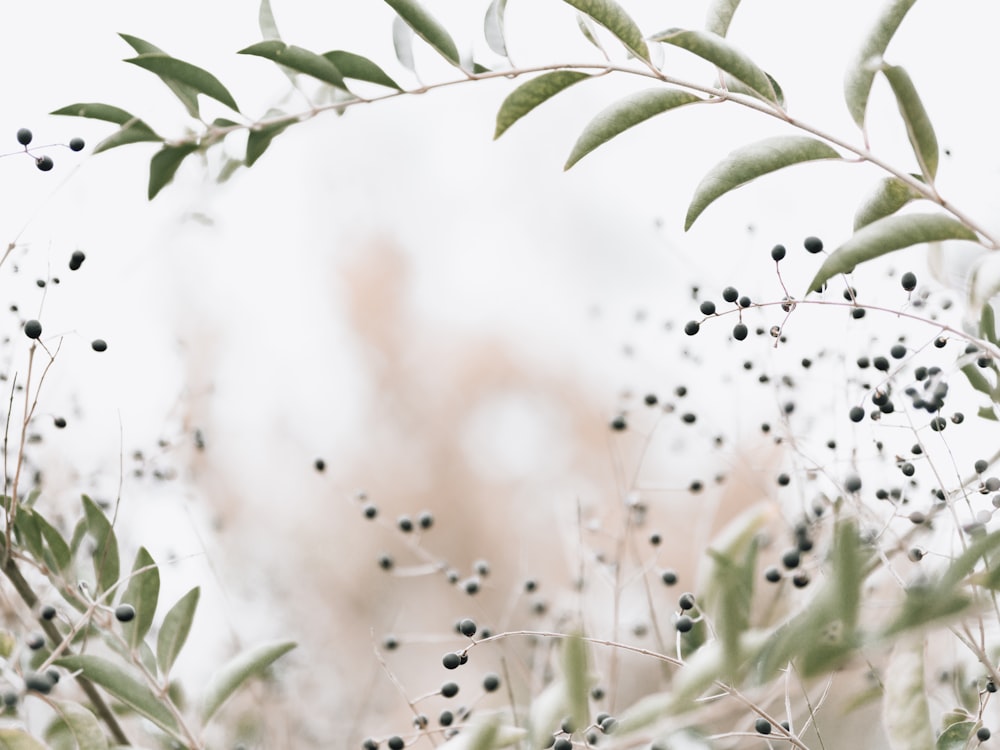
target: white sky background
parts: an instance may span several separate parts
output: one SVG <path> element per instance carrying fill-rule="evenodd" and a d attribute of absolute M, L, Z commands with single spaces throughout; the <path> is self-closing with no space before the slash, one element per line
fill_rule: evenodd
<path fill-rule="evenodd" d="M 704 171 L 734 148 L 756 138 L 791 131 L 764 117 L 721 107 L 688 108 L 640 125 L 563 173 L 562 164 L 580 130 L 604 105 L 646 84 L 611 78 L 573 87 L 491 142 L 495 110 L 513 82 L 473 84 L 353 109 L 342 119 L 327 114 L 278 138 L 258 164 L 221 187 L 192 159 L 153 204 L 145 200 L 148 161 L 156 146 L 134 145 L 92 158 L 54 149 L 56 169 L 43 175 L 25 158 L 4 158 L 0 240 L 25 242 L 17 257 L 27 276 L 50 266 L 64 281 L 45 301 L 46 335 L 67 334 L 42 407 L 71 416 L 78 403 L 89 425 L 85 437 L 67 432 L 59 453 L 80 475 L 77 485 L 114 496 L 121 428 L 125 450 L 154 444 L 186 392 L 177 358 L 200 331 L 219 349 L 213 412 L 233 425 L 217 454 L 240 465 L 249 512 L 263 512 L 285 485 L 299 486 L 314 457 L 350 456 L 354 405 L 364 388 L 352 370 L 350 334 L 336 324 L 335 267 L 379 235 L 397 240 L 413 262 L 420 310 L 457 331 L 499 331 L 550 366 L 571 368 L 602 393 L 611 417 L 621 387 L 653 388 L 683 342 L 672 339 L 639 351 L 649 372 L 622 364 L 618 352 L 632 338 L 634 312 L 648 310 L 652 326 L 699 316 L 686 288 L 690 279 L 713 291 L 734 283 L 760 299 L 780 297 L 767 252 L 778 241 L 791 250 L 783 269 L 789 288 L 801 292 L 820 260 L 801 251 L 801 238 L 815 233 L 832 246 L 846 238 L 855 205 L 879 175 L 869 167 L 826 163 L 774 175 L 717 201 L 686 236 L 681 231 L 688 198 Z M 4 107 L 0 119 L 0 152 L 16 151 L 15 130 L 30 126 L 38 143 L 62 142 L 79 133 L 92 146 L 113 129 L 105 123 L 44 115 L 74 101 L 100 101 L 127 108 L 170 137 L 186 126 L 182 108 L 154 75 L 119 61 L 131 53 L 115 32 L 132 33 L 217 74 L 251 118 L 262 114 L 286 94 L 286 80 L 268 61 L 232 54 L 259 39 L 256 2 L 22 3 L 6 8 L 0 34 Z M 994 39 L 1000 16 L 996 2 L 918 3 L 904 22 L 887 56 L 910 71 L 945 147 L 939 189 L 986 225 L 997 229 L 998 166 L 995 147 L 1000 111 L 992 84 L 1000 53 Z M 840 93 L 843 69 L 880 4 L 860 0 L 832 3 L 746 0 L 729 35 L 781 82 L 792 114 L 857 142 Z M 326 3 L 274 0 L 274 9 L 284 40 L 319 52 L 340 48 L 370 56 L 406 86 L 413 79 L 393 61 L 390 8 L 377 0 Z M 578 33 L 570 9 L 556 0 L 512 0 L 508 10 L 508 49 L 520 65 L 599 58 Z M 908 169 L 913 164 L 887 88 L 875 86 L 871 131 L 874 150 Z M 495 61 L 481 40 L 482 2 L 426 0 L 464 50 L 472 43 L 485 65 Z M 641 1 L 626 4 L 645 32 L 702 25 L 707 2 L 669 3 Z M 39 309 L 39 290 L 5 275 L 4 285 L 26 312 Z M 418 64 L 427 83 L 454 77 L 418 40 Z M 699 82 L 711 83 L 711 72 L 676 53 L 676 68 Z M 78 246 L 89 256 L 78 275 L 64 265 Z M 107 338 L 111 349 L 100 357 L 88 350 L 93 337 Z M 694 343 L 722 342 L 728 323 Z M 587 314 L 596 305 L 605 312 L 598 328 Z M 203 99 L 207 117 L 225 114 Z M 844 335 L 839 315 L 830 335 Z"/>

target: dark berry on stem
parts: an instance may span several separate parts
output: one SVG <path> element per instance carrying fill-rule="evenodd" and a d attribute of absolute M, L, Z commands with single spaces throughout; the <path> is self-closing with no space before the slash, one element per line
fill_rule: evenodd
<path fill-rule="evenodd" d="M 722 293 L 723 298 L 726 302 L 731 303 L 736 302 L 739 296 L 738 290 L 733 287 L 726 287 Z"/>
<path fill-rule="evenodd" d="M 17 131 L 16 136 L 18 143 L 26 147 L 31 141 L 33 137 L 32 131 L 26 128 L 22 128 Z"/>
<path fill-rule="evenodd" d="M 716 311 L 716 307 L 714 302 L 710 301 L 705 301 L 701 303 L 699 308 L 701 313 L 704 315 L 713 315 Z"/>
<path fill-rule="evenodd" d="M 36 167 L 41 171 L 45 172 L 49 171 L 53 168 L 54 164 L 53 160 L 48 156 L 41 156 L 36 159 Z"/>
<path fill-rule="evenodd" d="M 128 622 L 134 619 L 136 614 L 134 607 L 129 604 L 120 604 L 115 610 L 115 616 L 118 621 L 123 622 Z"/>
<path fill-rule="evenodd" d="M 818 237 L 810 236 L 804 240 L 804 246 L 807 251 L 814 254 L 823 251 L 823 242 Z"/>
<path fill-rule="evenodd" d="M 771 256 L 773 260 L 777 262 L 782 260 L 786 254 L 786 249 L 783 245 L 779 244 L 773 247 L 771 251 Z"/>
<path fill-rule="evenodd" d="M 27 337 L 31 339 L 38 339 L 42 332 L 42 327 L 39 321 L 33 319 L 27 321 L 24 326 L 24 332 Z"/>
<path fill-rule="evenodd" d="M 70 140 L 69 144 L 69 148 L 73 151 L 78 152 L 82 150 L 85 146 L 85 140 L 79 137 L 75 137 Z"/>
<path fill-rule="evenodd" d="M 741 341 L 745 340 L 748 335 L 748 328 L 744 323 L 739 323 L 734 326 L 732 334 L 734 339 Z"/>
<path fill-rule="evenodd" d="M 461 663 L 461 657 L 458 653 L 452 652 L 448 652 L 442 659 L 442 663 L 445 668 L 451 670 L 456 669 Z"/>
<path fill-rule="evenodd" d="M 101 339 L 94 339 L 91 344 L 92 349 L 96 352 L 103 352 L 107 350 L 108 346 L 105 340 Z"/>
<path fill-rule="evenodd" d="M 915 274 L 911 272 L 905 272 L 901 278 L 901 286 L 905 291 L 910 292 L 914 290 L 917 284 L 917 280 Z"/>
<path fill-rule="evenodd" d="M 700 328 L 700 324 L 696 321 L 692 320 L 687 322 L 685 326 L 684 331 L 687 335 L 692 336 L 698 333 Z"/>
<path fill-rule="evenodd" d="M 499 688 L 501 683 L 500 678 L 497 674 L 489 673 L 483 678 L 483 687 L 486 692 L 494 692 Z"/>
<path fill-rule="evenodd" d="M 763 735 L 767 735 L 771 733 L 772 729 L 770 722 L 762 718 L 758 718 L 755 723 L 755 729 L 758 733 Z"/>

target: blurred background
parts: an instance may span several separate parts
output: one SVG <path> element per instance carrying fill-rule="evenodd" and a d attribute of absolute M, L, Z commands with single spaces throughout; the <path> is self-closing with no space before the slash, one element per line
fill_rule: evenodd
<path fill-rule="evenodd" d="M 514 81 L 465 84 L 321 116 L 278 137 L 258 164 L 217 185 L 220 154 L 188 161 L 154 203 L 145 200 L 150 145 L 129 146 L 93 157 L 85 154 L 112 130 L 106 123 L 45 115 L 72 102 L 106 102 L 138 114 L 162 134 L 180 137 L 191 124 L 171 93 L 151 74 L 120 61 L 132 53 L 116 32 L 134 34 L 219 76 L 251 119 L 278 105 L 289 111 L 309 108 L 270 62 L 233 53 L 260 39 L 257 2 L 26 4 L 5 11 L 0 153 L 16 152 L 15 131 L 29 126 L 38 145 L 86 138 L 84 155 L 53 148 L 54 171 L 41 174 L 23 154 L 5 157 L 0 241 L 17 243 L 2 276 L 10 332 L 25 318 L 41 319 L 47 344 L 63 343 L 40 396 L 35 462 L 43 468 L 43 501 L 72 510 L 81 491 L 113 502 L 121 488 L 120 534 L 165 563 L 164 601 L 201 581 L 206 595 L 182 669 L 197 686 L 237 643 L 292 636 L 302 644 L 280 669 L 290 710 L 269 716 L 272 746 L 325 746 L 406 731 L 410 710 L 374 654 L 379 650 L 410 699 L 438 689 L 441 653 L 461 646 L 451 625 L 465 615 L 497 629 L 587 621 L 605 637 L 649 638 L 652 595 L 669 610 L 676 593 L 626 586 L 611 565 L 623 537 L 645 545 L 631 553 L 642 575 L 677 570 L 680 590 L 695 588 L 697 555 L 717 528 L 759 501 L 774 502 L 781 467 L 840 474 L 872 448 L 847 440 L 833 421 L 860 398 L 842 362 L 901 333 L 933 340 L 935 329 L 850 322 L 844 312 L 800 307 L 784 327 L 789 343 L 776 348 L 768 335 L 732 342 L 732 315 L 687 338 L 682 325 L 731 284 L 760 302 L 785 295 L 768 252 L 778 242 L 790 248 L 781 270 L 786 289 L 799 296 L 819 263 L 802 249 L 803 237 L 817 234 L 832 248 L 848 236 L 855 205 L 880 175 L 868 165 L 819 163 L 776 175 L 718 200 L 687 235 L 682 230 L 687 202 L 701 175 L 729 151 L 756 138 L 791 132 L 776 121 L 731 107 L 688 108 L 642 124 L 563 173 L 562 165 L 580 130 L 601 108 L 646 84 L 612 76 L 572 88 L 492 142 L 495 112 Z M 916 4 L 890 48 L 890 61 L 907 67 L 931 112 L 943 150 L 940 192 L 994 228 L 998 162 L 991 148 L 998 112 L 984 73 L 996 68 L 996 4 Z M 793 115 L 857 143 L 841 94 L 842 71 L 878 7 L 868 2 L 802 3 L 786 0 L 740 8 L 729 35 L 781 83 Z M 344 49 L 371 57 L 407 88 L 420 85 L 393 56 L 391 8 L 376 0 L 328 3 L 274 0 L 273 9 L 284 40 L 317 51 Z M 508 5 L 508 50 L 518 66 L 601 59 L 578 30 L 571 7 L 555 1 Z M 483 3 L 429 0 L 425 4 L 480 63 L 500 64 L 481 39 Z M 871 146 L 889 161 L 913 168 L 889 88 L 878 83 L 869 117 Z M 645 32 L 702 25 L 708 2 L 667 4 L 638 0 L 626 6 Z M 523 645 L 476 655 L 478 672 L 533 664 Z M 842 438 L 841 452 L 776 446 L 770 426 L 819 440 Z M 841 361 L 792 383 L 765 376 L 842 350 Z M 455 72 L 416 42 L 417 68 L 424 83 L 452 79 Z M 711 84 L 709 69 L 668 51 L 669 73 Z M 400 533 L 395 519 L 427 510 L 435 525 L 419 535 Z M 11 333 L 7 374 L 23 372 L 26 342 Z M 748 313 L 751 330 L 784 323 L 779 310 Z M 483 591 L 471 597 L 445 580 L 451 569 L 462 584 L 477 576 Z M 646 542 L 650 529 L 663 531 L 667 541 L 653 551 Z M 65 266 L 76 248 L 88 256 L 79 272 Z M 928 276 L 919 255 L 909 254 L 906 269 Z M 378 569 L 382 553 L 394 557 L 394 575 Z M 362 517 L 366 500 L 380 511 L 375 524 Z M 585 572 L 590 585 L 580 594 L 571 584 Z M 93 338 L 107 339 L 108 352 L 91 352 Z M 386 634 L 400 642 L 398 653 L 384 651 Z M 811 500 L 803 490 L 790 501 L 805 509 Z M 204 101 L 206 119 L 227 113 Z M 223 149 L 241 156 L 236 138 Z"/>

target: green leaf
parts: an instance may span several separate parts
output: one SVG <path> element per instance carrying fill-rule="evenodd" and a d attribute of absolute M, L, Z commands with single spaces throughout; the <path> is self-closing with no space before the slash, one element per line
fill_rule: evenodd
<path fill-rule="evenodd" d="M 55 701 L 54 706 L 60 720 L 46 730 L 46 741 L 53 743 L 53 730 L 57 729 L 61 735 L 72 741 L 71 747 L 77 750 L 107 750 L 109 744 L 95 715 L 89 710 L 77 703 L 69 701 Z"/>
<path fill-rule="evenodd" d="M 0 750 L 48 750 L 48 748 L 22 729 L 12 728 L 2 728 L 0 731 Z"/>
<path fill-rule="evenodd" d="M 761 69 L 744 53 L 733 46 L 723 38 L 713 33 L 697 30 L 670 29 L 655 35 L 651 40 L 673 45 L 682 48 L 707 61 L 741 81 L 762 98 L 777 105 L 778 99 L 767 74 Z"/>
<path fill-rule="evenodd" d="M 335 50 L 326 53 L 322 56 L 335 65 L 345 78 L 369 82 L 402 91 L 401 86 L 385 73 L 383 69 L 367 58 L 345 51 Z"/>
<path fill-rule="evenodd" d="M 761 94 L 734 77 L 727 73 L 723 73 L 723 81 L 727 90 L 733 93 L 738 93 L 759 98 L 764 98 Z M 775 96 L 774 100 L 766 99 L 777 104 L 780 108 L 784 109 L 786 105 L 783 91 L 779 83 L 769 74 L 764 73 L 768 80 Z"/>
<path fill-rule="evenodd" d="M 196 118 L 200 117 L 197 96 L 197 89 L 183 82 L 161 76 L 162 80 L 182 103 L 192 117 Z M 149 42 L 134 36 L 126 34 L 118 34 L 121 38 L 129 44 L 137 54 L 166 54 L 166 52 Z"/>
<path fill-rule="evenodd" d="M 160 583 L 159 571 L 152 557 L 145 547 L 141 547 L 136 556 L 132 570 L 132 575 L 120 601 L 132 605 L 136 612 L 135 618 L 123 625 L 123 631 L 130 648 L 137 649 L 152 625 L 157 606 Z"/>
<path fill-rule="evenodd" d="M 992 407 L 980 407 L 977 412 L 977 416 L 981 418 L 986 419 L 993 421 L 1000 421 L 1000 419 L 997 415 Z"/>
<path fill-rule="evenodd" d="M 234 111 L 239 112 L 238 106 L 230 93 L 216 77 L 202 68 L 162 53 L 146 53 L 124 61 L 154 73 L 166 81 L 180 83 L 199 93 L 219 101 Z"/>
<path fill-rule="evenodd" d="M 649 52 L 642 33 L 631 17 L 613 0 L 563 0 L 568 4 L 587 15 L 607 29 L 635 56 L 646 61 L 650 61 Z"/>
<path fill-rule="evenodd" d="M 956 220 L 941 214 L 906 214 L 888 216 L 866 225 L 828 256 L 808 287 L 809 291 L 818 291 L 829 278 L 841 273 L 849 273 L 859 264 L 899 249 L 923 243 L 950 239 L 977 240 L 975 233 Z"/>
<path fill-rule="evenodd" d="M 924 679 L 924 662 L 923 653 L 925 645 L 922 639 L 906 639 L 895 644 L 889 663 L 883 674 L 885 693 L 883 704 L 883 722 L 891 750 L 934 750 L 934 734 L 932 729 Z"/>
<path fill-rule="evenodd" d="M 703 100 L 693 94 L 675 89 L 659 87 L 635 93 L 611 105 L 598 114 L 585 128 L 573 148 L 564 166 L 564 170 L 568 170 L 582 158 L 597 148 L 626 130 L 648 119 L 671 109 Z"/>
<path fill-rule="evenodd" d="M 881 63 L 881 58 L 908 10 L 913 6 L 916 0 L 890 0 L 884 8 L 846 72 L 844 83 L 845 100 L 851 116 L 859 128 L 864 128 L 865 117 L 871 89 L 877 68 Z"/>
<path fill-rule="evenodd" d="M 200 595 L 200 587 L 196 586 L 175 603 L 166 615 L 158 633 L 156 658 L 162 675 L 168 675 L 188 636 L 197 607 Z"/>
<path fill-rule="evenodd" d="M 69 546 L 58 530 L 54 527 L 41 515 L 36 515 L 39 528 L 45 541 L 52 560 L 47 559 L 47 563 L 57 572 L 64 575 L 71 573 L 72 557 Z"/>
<path fill-rule="evenodd" d="M 240 50 L 239 54 L 258 56 L 272 61 L 292 70 L 302 73 L 339 88 L 346 90 L 343 76 L 334 63 L 326 57 L 294 45 L 288 45 L 279 40 L 266 40 Z"/>
<path fill-rule="evenodd" d="M 972 721 L 964 721 L 952 724 L 938 737 L 935 746 L 935 750 L 966 750 L 970 739 L 977 729 L 977 723 Z"/>
<path fill-rule="evenodd" d="M 575 634 L 563 641 L 562 648 L 562 665 L 567 694 L 567 702 L 574 727 L 583 727 L 587 725 L 589 718 L 588 704 L 590 689 L 587 644 L 579 635 Z"/>
<path fill-rule="evenodd" d="M 296 643 L 289 641 L 280 641 L 275 643 L 261 644 L 238 655 L 219 670 L 210 680 L 203 697 L 201 716 L 203 723 L 207 723 L 232 694 L 245 682 L 252 677 L 261 674 L 277 659 L 295 647 Z"/>
<path fill-rule="evenodd" d="M 270 0 L 261 0 L 258 17 L 259 26 L 263 37 L 265 40 L 281 38 L 271 6 Z"/>
<path fill-rule="evenodd" d="M 415 72 L 415 63 L 413 53 L 413 40 L 414 34 L 413 30 L 402 18 L 397 15 L 393 21 L 392 34 L 394 50 L 397 58 L 401 65 L 410 71 Z"/>
<path fill-rule="evenodd" d="M 859 206 L 855 214 L 853 228 L 855 232 L 877 220 L 893 214 L 912 201 L 924 197 L 911 186 L 896 177 L 886 177 L 881 179 L 874 189 Z"/>
<path fill-rule="evenodd" d="M 714 0 L 708 12 L 705 27 L 707 31 L 715 34 L 721 37 L 725 37 L 727 33 L 733 17 L 740 3 L 740 0 Z"/>
<path fill-rule="evenodd" d="M 163 142 L 163 138 L 157 134 L 142 120 L 135 119 L 128 122 L 120 129 L 107 138 L 98 143 L 91 153 L 96 154 L 120 146 L 140 142 Z"/>
<path fill-rule="evenodd" d="M 577 26 L 581 33 L 587 41 L 602 53 L 602 55 L 607 56 L 606 51 L 597 36 L 596 31 L 597 27 L 589 17 L 581 13 L 577 13 L 576 18 Z"/>
<path fill-rule="evenodd" d="M 114 106 L 100 103 L 78 103 L 50 112 L 51 115 L 58 115 L 82 117 L 106 121 L 121 125 L 137 119 L 133 114 Z"/>
<path fill-rule="evenodd" d="M 933 182 L 938 168 L 939 156 L 938 144 L 932 124 L 913 83 L 907 72 L 899 66 L 883 65 L 881 69 L 888 80 L 895 96 L 900 113 L 904 121 L 910 142 L 925 180 L 929 183 Z"/>
<path fill-rule="evenodd" d="M 970 384 L 974 389 L 992 397 L 994 389 L 988 381 L 982 374 L 977 366 L 972 364 L 968 364 L 961 367 L 961 370 L 968 380 Z"/>
<path fill-rule="evenodd" d="M 266 126 L 259 129 L 252 129 L 249 133 L 247 143 L 247 150 L 245 160 L 245 165 L 250 168 L 264 153 L 274 138 L 294 123 L 291 121 Z"/>
<path fill-rule="evenodd" d="M 688 209 L 685 221 L 685 231 L 689 230 L 695 221 L 710 204 L 726 193 L 744 185 L 765 174 L 796 164 L 815 160 L 840 159 L 840 155 L 829 145 L 813 138 L 804 136 L 779 136 L 762 140 L 737 149 L 710 170 L 698 185 Z"/>
<path fill-rule="evenodd" d="M 170 183 L 184 158 L 198 149 L 198 145 L 191 143 L 185 143 L 177 146 L 165 146 L 153 156 L 151 160 L 148 193 L 148 199 L 152 200 L 166 185 Z"/>
<path fill-rule="evenodd" d="M 116 663 L 102 657 L 86 654 L 78 654 L 59 658 L 53 663 L 70 671 L 81 671 L 84 677 L 105 690 L 113 697 L 150 720 L 169 733 L 176 733 L 178 727 L 175 719 L 162 700 L 146 685 Z"/>
<path fill-rule="evenodd" d="M 494 139 L 499 138 L 512 125 L 535 108 L 556 94 L 580 81 L 590 77 L 589 74 L 568 70 L 560 70 L 546 73 L 531 79 L 519 86 L 504 99 L 497 114 Z"/>
<path fill-rule="evenodd" d="M 507 0 L 492 0 L 487 9 L 484 20 L 484 33 L 487 44 L 494 53 L 506 58 L 508 54 L 506 46 L 504 18 Z"/>
<path fill-rule="evenodd" d="M 95 572 L 98 594 L 106 591 L 118 581 L 119 577 L 120 564 L 117 539 L 114 530 L 110 521 L 104 513 L 88 496 L 84 495 L 82 499 L 88 531 L 95 541 L 95 548 L 93 552 L 93 563 Z"/>
<path fill-rule="evenodd" d="M 461 67 L 460 57 L 456 46 L 451 37 L 441 24 L 434 18 L 415 0 L 385 0 L 397 13 L 413 31 L 450 62 L 457 67 Z"/>
<path fill-rule="evenodd" d="M 19 506 L 14 523 L 14 529 L 16 541 L 27 548 L 36 560 L 42 560 L 44 555 L 44 541 L 34 513 L 30 508 Z"/>
<path fill-rule="evenodd" d="M 995 345 L 1000 346 L 1000 341 L 997 330 L 994 309 L 992 303 L 988 302 L 983 306 L 980 318 L 979 329 L 980 336 Z"/>

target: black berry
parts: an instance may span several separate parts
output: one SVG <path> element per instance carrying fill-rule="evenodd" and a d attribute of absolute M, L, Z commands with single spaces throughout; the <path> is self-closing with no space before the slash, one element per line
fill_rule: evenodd
<path fill-rule="evenodd" d="M 54 164 L 53 160 L 48 156 L 41 156 L 36 159 L 36 167 L 41 171 L 45 172 L 49 171 L 53 168 Z"/>
<path fill-rule="evenodd" d="M 74 271 L 80 268 L 86 257 L 83 251 L 77 250 L 72 253 L 69 263 L 69 268 Z"/>
<path fill-rule="evenodd" d="M 91 344 L 92 349 L 96 352 L 103 352 L 107 350 L 108 346 L 105 340 L 101 339 L 94 339 Z"/>
<path fill-rule="evenodd" d="M 460 633 L 468 637 L 474 636 L 477 630 L 477 625 L 472 619 L 466 618 L 457 623 L 457 628 Z"/>
<path fill-rule="evenodd" d="M 701 313 L 704 315 L 713 315 L 716 311 L 716 307 L 714 302 L 710 301 L 705 301 L 701 303 L 699 308 Z"/>
<path fill-rule="evenodd" d="M 687 335 L 692 336 L 698 333 L 700 326 L 697 321 L 692 320 L 687 322 L 685 326 L 684 331 Z"/>
<path fill-rule="evenodd" d="M 814 254 L 823 251 L 823 242 L 818 237 L 810 236 L 804 239 L 804 246 L 807 251 Z"/>
<path fill-rule="evenodd" d="M 732 334 L 734 339 L 741 341 L 746 339 L 748 335 L 748 328 L 744 323 L 739 323 L 734 326 Z"/>
<path fill-rule="evenodd" d="M 451 698 L 458 694 L 459 690 L 458 684 L 454 682 L 448 682 L 443 684 L 440 691 L 442 696 L 446 698 Z"/>
<path fill-rule="evenodd" d="M 911 272 L 905 272 L 901 278 L 901 286 L 905 291 L 910 292 L 914 290 L 917 284 L 917 280 L 915 274 Z"/>
<path fill-rule="evenodd" d="M 690 616 L 686 615 L 682 615 L 677 618 L 675 624 L 676 630 L 681 633 L 689 632 L 693 627 L 694 622 Z"/>
<path fill-rule="evenodd" d="M 73 137 L 69 143 L 69 147 L 72 151 L 77 152 L 81 151 L 85 146 L 85 142 L 82 138 L 78 137 Z"/>
<path fill-rule="evenodd" d="M 860 422 L 864 419 L 865 413 L 864 409 L 859 406 L 855 406 L 850 409 L 849 416 L 852 422 Z"/>
<path fill-rule="evenodd" d="M 456 669 L 461 663 L 461 657 L 458 653 L 452 652 L 448 652 L 442 659 L 442 663 L 445 668 L 451 670 Z"/>
<path fill-rule="evenodd" d="M 32 131 L 26 128 L 22 128 L 17 131 L 16 136 L 18 143 L 26 147 L 31 141 L 33 137 Z"/>
<path fill-rule="evenodd" d="M 755 729 L 759 734 L 766 735 L 770 734 L 772 730 L 772 726 L 768 720 L 762 718 L 758 718 L 755 723 Z"/>
<path fill-rule="evenodd" d="M 42 332 L 42 327 L 39 321 L 33 319 L 27 321 L 24 326 L 24 334 L 30 339 L 38 339 Z"/>
<path fill-rule="evenodd" d="M 128 622 L 134 619 L 136 614 L 134 607 L 129 604 L 122 604 L 115 608 L 115 616 L 118 621 L 123 622 Z"/>
<path fill-rule="evenodd" d="M 779 244 L 773 247 L 771 251 L 771 256 L 773 260 L 777 262 L 782 260 L 786 254 L 786 249 L 783 245 Z"/>
<path fill-rule="evenodd" d="M 486 692 L 494 692 L 500 687 L 501 681 L 499 675 L 492 673 L 488 673 L 483 680 L 483 687 Z"/>
<path fill-rule="evenodd" d="M 727 287 L 723 290 L 722 295 L 723 298 L 726 302 L 731 303 L 736 302 L 739 296 L 738 290 L 733 287 Z"/>

